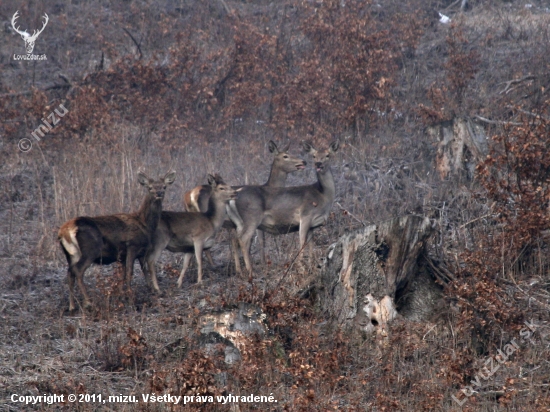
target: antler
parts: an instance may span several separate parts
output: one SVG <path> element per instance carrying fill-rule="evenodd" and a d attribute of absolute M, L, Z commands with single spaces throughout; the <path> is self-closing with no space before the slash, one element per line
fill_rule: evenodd
<path fill-rule="evenodd" d="M 33 34 L 30 38 L 31 41 L 36 40 L 36 39 L 41 32 L 43 31 L 47 24 L 49 20 L 49 18 L 47 14 L 45 13 L 43 17 L 45 18 L 45 20 L 41 29 L 39 30 L 34 30 L 34 32 Z"/>
<path fill-rule="evenodd" d="M 18 11 L 16 11 L 11 20 L 12 26 L 16 32 L 25 38 L 29 37 L 29 34 L 25 31 L 20 31 L 18 27 L 16 27 L 16 20 L 19 16 L 18 15 Z"/>

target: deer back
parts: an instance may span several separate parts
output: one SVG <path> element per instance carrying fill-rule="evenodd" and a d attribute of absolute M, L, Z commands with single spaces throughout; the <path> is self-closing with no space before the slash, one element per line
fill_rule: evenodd
<path fill-rule="evenodd" d="M 235 198 L 236 194 L 235 190 L 223 182 L 219 175 L 209 176 L 211 194 L 208 199 L 208 209 L 204 212 L 170 212 L 166 211 L 162 212 L 161 219 L 156 233 L 154 242 L 164 244 L 167 249 L 173 252 L 185 252 L 189 247 L 193 247 L 194 243 L 199 240 L 206 241 L 212 238 L 222 225 L 225 218 L 225 204 L 230 200 Z"/>
<path fill-rule="evenodd" d="M 338 141 L 334 141 L 325 151 L 318 151 L 306 143 L 304 147 L 314 158 L 317 177 L 317 182 L 310 185 L 287 187 L 245 186 L 239 193 L 237 200 L 231 203 L 229 215 L 237 227 L 249 227 L 254 225 L 264 231 L 279 234 L 297 231 L 301 223 L 307 220 L 311 228 L 322 225 L 328 216 L 335 197 L 335 186 L 330 164 L 332 154 L 338 150 Z"/>

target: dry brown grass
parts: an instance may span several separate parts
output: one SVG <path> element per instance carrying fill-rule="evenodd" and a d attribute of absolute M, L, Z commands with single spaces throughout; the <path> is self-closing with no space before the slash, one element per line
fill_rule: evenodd
<path fill-rule="evenodd" d="M 218 133 L 212 124 L 186 130 L 187 119 L 178 119 L 178 134 L 169 134 L 163 126 L 174 119 L 162 118 L 152 127 L 111 113 L 101 125 L 87 130 L 72 129 L 61 137 L 50 133 L 27 154 L 17 150 L 16 141 L 34 127 L 48 99 L 39 93 L 32 112 L 19 112 L 14 102 L 5 118 L 24 117 L 24 124 L 0 144 L 0 411 L 29 410 L 23 405 L 9 402 L 12 393 L 24 395 L 83 393 L 138 395 L 162 389 L 183 393 L 182 383 L 213 385 L 211 393 L 225 389 L 233 394 L 273 394 L 278 401 L 270 410 L 454 410 L 452 398 L 472 380 L 498 348 L 518 335 L 515 324 L 503 325 L 479 317 L 472 331 L 463 320 L 478 309 L 472 290 L 447 290 L 446 309 L 430 322 L 416 323 L 399 320 L 391 325 L 389 340 L 331 329 L 312 301 L 297 298 L 317 275 L 317 268 L 292 264 L 297 250 L 296 235 L 268 237 L 268 265 L 261 267 L 255 243 L 252 254 L 258 272 L 251 283 L 236 276 L 229 258 L 228 233 L 222 230 L 212 251 L 217 267 L 205 269 L 205 286 L 195 287 L 196 270 L 191 270 L 180 291 L 174 287 L 181 264 L 177 256 L 165 251 L 158 264 L 161 297 L 150 295 L 137 264 L 132 284 L 134 305 L 118 293 L 118 266 L 90 268 L 85 277 L 95 309 L 68 315 L 67 266 L 56 239 L 58 226 L 71 217 L 136 211 L 143 195 L 135 179 L 139 169 L 155 176 L 174 168 L 178 179 L 167 191 L 164 209 L 183 210 L 183 192 L 205 181 L 206 173 L 219 173 L 228 184 L 261 184 L 267 180 L 271 159 L 266 142 L 291 136 L 253 118 L 234 118 L 231 126 Z M 319 262 L 330 244 L 346 231 L 410 212 L 428 215 L 438 230 L 428 250 L 457 275 L 467 266 L 463 253 L 480 247 L 480 240 L 496 237 L 502 229 L 493 219 L 494 205 L 485 198 L 477 182 L 455 179 L 440 182 L 433 169 L 435 148 L 412 109 L 426 100 L 425 90 L 442 76 L 442 47 L 449 28 L 431 27 L 414 57 L 403 61 L 393 98 L 399 100 L 393 111 L 381 112 L 371 127 L 341 128 L 342 149 L 334 159 L 333 171 L 338 191 L 327 226 L 315 231 L 314 259 Z M 523 316 L 540 324 L 534 343 L 523 345 L 485 386 L 463 406 L 462 411 L 546 411 L 550 409 L 548 352 L 549 290 L 547 240 L 541 237 L 531 253 L 499 272 L 500 300 Z M 502 8 L 495 17 L 490 7 L 456 19 L 480 53 L 482 69 L 467 89 L 463 112 L 503 114 L 486 103 L 499 100 L 499 83 L 524 74 L 526 66 L 542 72 L 546 14 Z M 220 352 L 206 358 L 196 346 L 197 318 L 204 313 L 243 302 L 258 304 L 268 315 L 270 334 L 264 343 L 255 341 L 239 366 L 224 365 Z M 120 30 L 107 40 L 104 32 L 87 28 L 80 20 L 69 20 L 53 27 L 49 35 L 61 39 L 50 57 L 60 65 L 34 74 L 39 86 L 54 78 L 57 69 L 81 79 L 90 62 L 95 66 L 101 54 L 91 52 L 95 43 L 105 46 L 106 68 L 121 56 L 135 54 L 135 44 Z M 223 2 L 213 2 L 209 14 L 191 13 L 190 2 L 177 2 L 182 8 L 167 6 L 169 17 L 153 13 L 153 17 L 166 26 L 174 16 L 184 30 L 189 20 L 210 17 L 216 22 L 224 16 Z M 110 5 L 118 19 L 124 17 L 147 35 L 149 51 L 166 43 L 171 33 L 157 32 L 140 17 L 141 7 L 133 2 L 129 12 L 119 5 Z M 3 66 L 2 83 L 26 92 L 34 69 Z M 274 13 L 271 4 L 226 1 L 242 13 Z M 69 14 L 84 20 L 97 12 L 94 2 L 66 5 Z M 225 26 L 215 33 L 196 31 L 196 41 L 201 44 L 229 41 Z M 289 186 L 315 181 L 310 162 L 307 171 L 289 176 Z M 181 407 L 139 404 L 141 411 L 200 409 L 204 405 Z M 102 404 L 57 405 L 62 410 L 107 410 Z M 13 1 L 0 4 L 4 16 L 11 16 L 17 7 Z M 63 29 L 76 34 L 74 49 L 62 35 Z M 513 246 L 503 244 L 499 257 L 504 264 Z M 291 152 L 299 154 L 298 143 L 303 136 L 292 140 Z M 209 410 L 230 410 L 226 405 L 210 405 Z M 483 286 L 473 280 L 460 286 L 474 288 Z M 136 410 L 120 402 L 113 410 Z M 257 406 L 240 404 L 240 410 L 260 410 Z M 6 56 L 13 52 L 3 43 L 0 53 Z M 206 117 L 209 113 L 198 102 L 196 110 Z M 55 409 L 44 404 L 35 409 Z"/>
<path fill-rule="evenodd" d="M 197 331 L 194 321 L 199 314 L 244 300 L 265 306 L 275 334 L 269 339 L 271 350 L 248 353 L 239 368 L 228 367 L 214 357 L 210 361 L 227 373 L 229 393 L 273 393 L 281 406 L 304 410 L 333 408 L 353 411 L 359 406 L 376 410 L 436 410 L 452 406 L 450 397 L 466 384 L 463 374 L 478 371 L 491 351 L 480 351 L 477 359 L 470 359 L 463 348 L 477 346 L 471 337 L 454 335 L 455 322 L 452 310 L 435 323 L 415 324 L 399 321 L 391 327 L 390 342 L 382 343 L 371 337 L 343 336 L 339 342 L 330 336 L 337 332 L 323 328 L 323 320 L 306 301 L 295 307 L 291 297 L 304 288 L 317 269 L 290 266 L 297 249 L 295 235 L 268 239 L 269 266 L 260 268 L 252 284 L 236 277 L 230 264 L 227 233 L 222 232 L 213 253 L 217 268 L 207 269 L 204 287 L 194 286 L 196 271 L 191 271 L 182 290 L 173 289 L 180 265 L 175 256 L 165 251 L 161 259 L 160 286 L 165 296 L 152 297 L 137 266 L 133 280 L 134 306 L 128 306 L 126 297 L 118 294 L 116 267 L 92 267 L 85 276 L 96 309 L 69 317 L 67 310 L 66 264 L 55 241 L 56 228 L 65 218 L 79 214 L 111 213 L 136 209 L 142 196 L 133 176 L 140 167 L 154 175 L 175 166 L 179 178 L 167 193 L 166 209 L 181 210 L 183 191 L 202 181 L 205 172 L 218 172 L 231 183 L 244 182 L 247 170 L 250 183 L 263 182 L 270 159 L 264 140 L 255 139 L 166 148 L 152 137 L 140 148 L 141 135 L 130 127 L 116 126 L 121 141 L 101 147 L 107 136 L 98 136 L 94 145 L 76 141 L 73 147 L 49 148 L 45 141 L 41 151 L 15 155 L 6 178 L 20 182 L 18 199 L 10 187 L 11 207 L 3 209 L 3 229 L 11 247 L 4 243 L 2 265 L 8 269 L 2 278 L 1 313 L 2 319 L 1 358 L 2 399 L 14 394 L 61 393 L 145 394 L 163 382 L 169 390 L 178 391 L 172 380 L 185 378 L 190 372 L 184 372 Z M 339 191 L 329 224 L 315 233 L 315 257 L 321 259 L 327 247 L 344 231 L 378 219 L 421 208 L 438 219 L 441 231 L 438 240 L 449 255 L 473 244 L 483 226 L 463 226 L 487 209 L 462 188 L 444 207 L 436 201 L 441 188 L 417 176 L 420 169 L 406 170 L 401 163 L 378 157 L 374 169 L 368 155 L 375 152 L 372 141 L 346 144 L 333 167 Z M 534 405 L 543 397 L 546 344 L 542 340 L 539 345 L 522 347 L 508 366 L 490 382 L 495 394 L 468 401 L 464 410 L 495 410 L 525 410 L 522 405 Z M 25 180 L 25 166 L 18 165 L 18 159 L 39 162 L 43 167 Z M 541 282 L 534 286 L 518 285 L 527 295 L 542 293 L 548 282 L 541 272 Z M 291 177 L 292 184 L 312 178 L 312 171 Z M 313 375 L 303 375 L 300 365 L 310 365 Z M 4 401 L 2 408 L 16 411 L 18 406 Z M 500 392 L 502 385 L 509 385 L 513 379 L 512 392 Z M 341 355 L 337 360 L 324 356 L 335 350 Z M 541 306 L 531 313 L 542 322 Z M 95 410 L 97 406 L 80 404 L 80 410 Z M 350 181 L 350 161 L 355 161 L 354 176 Z M 140 405 L 143 410 L 164 410 L 152 406 Z M 422 204 L 420 192 L 432 196 Z M 28 209 L 44 210 L 29 217 Z M 457 362 L 457 369 L 449 368 L 448 363 Z M 504 342 L 513 335 L 503 334 Z M 511 398 L 502 404 L 502 396 Z M 214 410 L 227 410 L 219 405 Z"/>

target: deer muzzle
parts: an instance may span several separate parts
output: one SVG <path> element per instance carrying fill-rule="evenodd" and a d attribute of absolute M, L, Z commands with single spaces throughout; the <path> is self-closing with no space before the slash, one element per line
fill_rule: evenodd
<path fill-rule="evenodd" d="M 304 170 L 306 165 L 307 165 L 307 162 L 306 161 L 302 161 L 302 163 L 300 163 L 296 164 L 296 169 L 299 170 Z"/>

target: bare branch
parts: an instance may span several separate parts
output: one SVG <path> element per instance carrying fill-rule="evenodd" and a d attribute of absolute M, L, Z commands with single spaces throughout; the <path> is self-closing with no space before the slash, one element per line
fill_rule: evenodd
<path fill-rule="evenodd" d="M 231 14 L 231 11 L 229 7 L 225 1 L 226 0 L 220 0 L 220 4 L 221 3 L 228 14 Z"/>
<path fill-rule="evenodd" d="M 527 75 L 522 78 L 518 79 L 514 79 L 506 82 L 500 83 L 498 84 L 506 84 L 505 88 L 500 92 L 498 93 L 501 94 L 507 94 L 514 90 L 515 88 L 516 87 L 513 88 L 510 86 L 515 85 L 529 80 L 533 80 L 537 77 L 533 75 Z"/>
<path fill-rule="evenodd" d="M 125 28 L 122 29 L 128 34 L 128 35 L 134 43 L 136 46 L 139 53 L 139 58 L 140 60 L 143 56 L 142 51 L 140 45 L 129 31 Z"/>
<path fill-rule="evenodd" d="M 463 0 L 457 0 L 451 4 L 444 9 L 443 10 L 443 11 L 447 11 L 451 9 L 455 6 L 460 2 Z"/>
<path fill-rule="evenodd" d="M 512 106 L 507 106 L 507 107 L 518 111 L 529 116 L 534 117 L 538 119 L 542 119 L 546 121 L 550 121 L 550 119 L 542 116 L 539 114 L 531 112 L 529 112 L 520 108 Z"/>
<path fill-rule="evenodd" d="M 517 122 L 498 121 L 490 120 L 486 118 L 482 117 L 478 115 L 475 115 L 474 117 L 479 120 L 486 123 L 490 124 L 503 125 L 510 125 L 519 126 L 522 124 Z"/>

